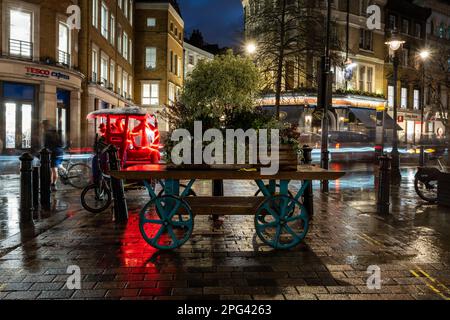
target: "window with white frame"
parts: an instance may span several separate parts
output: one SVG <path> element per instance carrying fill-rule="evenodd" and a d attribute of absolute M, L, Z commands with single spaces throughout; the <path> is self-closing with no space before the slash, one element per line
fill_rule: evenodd
<path fill-rule="evenodd" d="M 177 74 L 180 78 L 182 75 L 182 58 L 180 57 L 178 57 L 178 67 Z"/>
<path fill-rule="evenodd" d="M 178 77 L 178 56 L 176 53 L 174 56 L 174 72 Z"/>
<path fill-rule="evenodd" d="M 92 0 L 92 25 L 97 28 L 98 26 L 98 9 L 99 1 L 97 0 Z"/>
<path fill-rule="evenodd" d="M 96 48 L 93 48 L 92 51 L 92 58 L 91 56 L 92 62 L 92 81 L 94 82 L 98 82 L 98 52 Z"/>
<path fill-rule="evenodd" d="M 142 104 L 145 105 L 150 106 L 148 105 L 157 106 L 159 105 L 159 84 L 157 83 L 143 83 L 142 86 Z"/>
<path fill-rule="evenodd" d="M 9 12 L 10 16 L 9 33 L 9 54 L 27 58 L 32 58 L 33 48 L 32 40 L 33 38 L 33 19 L 32 12 L 25 11 L 18 9 L 11 9 Z"/>
<path fill-rule="evenodd" d="M 123 47 L 122 54 L 125 59 L 128 60 L 128 55 L 129 51 L 128 48 L 129 46 L 128 35 L 125 31 L 123 34 L 123 40 L 122 38 L 123 43 Z"/>
<path fill-rule="evenodd" d="M 117 69 L 117 92 L 120 94 L 122 94 L 122 69 L 118 64 Z"/>
<path fill-rule="evenodd" d="M 390 86 L 392 85 L 388 86 L 388 106 L 390 107 L 394 107 L 394 86 Z"/>
<path fill-rule="evenodd" d="M 108 8 L 105 2 L 102 2 L 101 9 L 101 33 L 103 37 L 108 38 L 109 33 L 108 26 L 109 21 L 108 12 Z"/>
<path fill-rule="evenodd" d="M 122 54 L 123 49 L 122 51 L 123 36 L 122 29 L 119 23 L 118 28 L 118 33 L 117 44 L 117 48 L 119 53 Z"/>
<path fill-rule="evenodd" d="M 403 108 L 407 108 L 407 97 L 408 99 L 407 95 L 408 91 L 407 88 L 402 87 L 401 90 L 401 106 L 399 107 Z"/>
<path fill-rule="evenodd" d="M 373 92 L 373 84 L 374 68 L 372 67 L 367 67 L 367 71 L 366 86 L 366 91 L 369 92 Z"/>
<path fill-rule="evenodd" d="M 100 75 L 101 79 L 100 80 L 102 85 L 106 87 L 108 86 L 108 78 L 109 60 L 107 56 L 103 54 L 101 55 L 100 64 L 100 70 L 101 74 Z"/>
<path fill-rule="evenodd" d="M 374 67 L 373 66 L 365 65 L 359 65 L 358 68 L 357 78 L 358 82 L 358 90 L 365 92 L 373 92 L 374 71 Z"/>
<path fill-rule="evenodd" d="M 65 65 L 70 65 L 70 34 L 69 27 L 64 23 L 59 21 L 58 28 L 58 62 Z"/>
<path fill-rule="evenodd" d="M 176 87 L 173 83 L 169 82 L 168 90 L 169 92 L 168 96 L 170 105 L 174 105 L 176 101 Z"/>
<path fill-rule="evenodd" d="M 132 0 L 128 0 L 130 1 L 129 6 L 130 10 L 129 19 L 131 25 L 133 25 L 133 2 Z"/>
<path fill-rule="evenodd" d="M 366 67 L 364 66 L 359 66 L 359 76 L 358 74 L 359 80 L 359 84 L 358 89 L 361 91 L 365 91 L 365 87 L 366 71 Z"/>
<path fill-rule="evenodd" d="M 414 92 L 414 102 L 413 106 L 415 110 L 419 110 L 420 108 L 420 91 L 417 89 L 415 89 Z"/>
<path fill-rule="evenodd" d="M 133 97 L 133 77 L 131 76 L 129 76 L 129 96 L 131 100 Z"/>
<path fill-rule="evenodd" d="M 109 38 L 111 45 L 115 46 L 115 17 L 116 16 L 112 15 L 110 17 L 110 36 Z"/>
<path fill-rule="evenodd" d="M 128 73 L 124 71 L 123 72 L 122 78 L 123 84 L 122 82 L 123 91 L 123 95 L 126 99 L 128 96 Z"/>
<path fill-rule="evenodd" d="M 156 60 L 156 47 L 147 47 L 145 51 L 145 68 L 148 69 L 155 69 L 157 61 Z"/>
<path fill-rule="evenodd" d="M 129 41 L 129 56 L 128 60 L 131 65 L 132 65 L 133 55 L 133 43 L 131 38 Z"/>
<path fill-rule="evenodd" d="M 115 63 L 112 59 L 110 62 L 110 82 L 109 86 L 111 90 L 114 90 L 115 88 Z"/>
<path fill-rule="evenodd" d="M 123 0 L 118 0 L 117 3 L 118 1 L 118 5 L 121 10 L 123 6 Z"/>
<path fill-rule="evenodd" d="M 156 19 L 154 18 L 147 18 L 147 27 L 155 27 L 156 25 Z"/>
<path fill-rule="evenodd" d="M 128 6 L 128 0 L 124 0 L 124 4 L 123 9 L 125 17 L 128 19 L 128 13 L 129 15 Z"/>

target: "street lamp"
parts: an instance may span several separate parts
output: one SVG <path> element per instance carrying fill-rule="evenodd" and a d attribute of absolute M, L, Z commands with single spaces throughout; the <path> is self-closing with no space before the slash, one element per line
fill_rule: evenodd
<path fill-rule="evenodd" d="M 420 57 L 422 61 L 422 88 L 421 92 L 422 96 L 421 103 L 421 122 L 420 143 L 420 155 L 419 164 L 422 168 L 425 164 L 425 155 L 423 142 L 424 124 L 424 120 L 425 98 L 425 64 L 426 60 L 430 57 L 430 52 L 427 50 L 422 50 L 419 54 Z"/>
<path fill-rule="evenodd" d="M 255 43 L 254 42 L 250 42 L 246 45 L 245 49 L 247 53 L 247 54 L 252 55 L 255 53 L 256 53 L 257 47 Z"/>
<path fill-rule="evenodd" d="M 397 88 L 399 63 L 400 61 L 398 54 L 398 51 L 405 42 L 399 37 L 397 32 L 394 29 L 391 33 L 391 37 L 386 41 L 386 45 L 388 45 L 389 49 L 393 51 L 393 70 L 394 92 L 394 104 L 393 109 L 394 121 L 393 136 L 391 158 L 392 156 L 392 164 L 391 169 L 392 181 L 400 182 L 401 178 L 400 165 L 400 157 L 398 147 L 398 138 L 397 123 L 398 119 L 397 108 L 398 92 Z"/>

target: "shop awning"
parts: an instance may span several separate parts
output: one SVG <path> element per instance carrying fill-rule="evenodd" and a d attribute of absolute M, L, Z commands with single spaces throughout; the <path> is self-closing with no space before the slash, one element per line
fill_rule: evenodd
<path fill-rule="evenodd" d="M 350 110 L 355 116 L 357 118 L 363 123 L 366 128 L 371 129 L 376 128 L 376 111 L 371 109 L 354 108 L 350 108 Z"/>
<path fill-rule="evenodd" d="M 286 122 L 298 125 L 303 111 L 304 111 L 304 106 L 280 106 L 280 116 L 283 121 Z M 276 110 L 275 111 L 275 106 L 264 106 L 263 109 L 264 110 L 269 112 L 275 114 Z"/>

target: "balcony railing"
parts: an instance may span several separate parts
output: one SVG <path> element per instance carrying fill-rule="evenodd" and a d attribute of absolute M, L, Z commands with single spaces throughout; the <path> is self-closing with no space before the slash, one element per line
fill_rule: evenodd
<path fill-rule="evenodd" d="M 66 52 L 59 50 L 58 51 L 58 62 L 63 65 L 68 66 L 70 66 L 71 58 L 70 54 Z"/>
<path fill-rule="evenodd" d="M 21 58 L 26 59 L 32 59 L 33 55 L 32 56 L 33 50 L 33 43 L 14 39 L 9 39 L 9 55 L 12 56 Z"/>

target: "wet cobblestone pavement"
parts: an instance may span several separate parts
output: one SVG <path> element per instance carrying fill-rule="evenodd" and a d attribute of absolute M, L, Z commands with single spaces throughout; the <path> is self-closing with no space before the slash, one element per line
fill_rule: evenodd
<path fill-rule="evenodd" d="M 16 176 L 1 176 L 0 199 L 0 299 L 285 299 L 290 300 L 309 299 L 355 300 L 364 299 L 401 300 L 450 298 L 450 209 L 423 204 L 415 194 L 412 182 L 414 169 L 404 170 L 401 189 L 393 190 L 393 214 L 386 218 L 376 214 L 376 196 L 373 190 L 373 175 L 369 174 L 370 167 L 362 167 L 331 185 L 330 195 L 321 195 L 315 182 L 315 214 L 310 232 L 302 245 L 292 251 L 276 251 L 262 244 L 255 234 L 253 216 L 226 216 L 223 229 L 213 231 L 211 219 L 203 216 L 196 218 L 193 236 L 183 247 L 172 252 L 158 252 L 145 243 L 139 232 L 137 211 L 148 201 L 146 191 L 127 192 L 130 218 L 125 226 L 116 226 L 112 221 L 112 213 L 90 214 L 81 209 L 78 191 L 67 189 L 59 191 L 53 199 L 54 211 L 37 217 L 34 227 L 20 228 L 18 222 L 18 181 Z M 82 290 L 67 290 L 67 268 L 70 264 L 80 266 L 82 275 Z M 225 182 L 225 193 L 231 195 L 253 194 L 256 189 L 255 184 L 242 182 L 237 183 Z M 370 290 L 367 286 L 367 268 L 374 264 L 381 268 L 381 290 Z M 210 182 L 199 181 L 194 188 L 199 194 L 209 194 Z"/>

